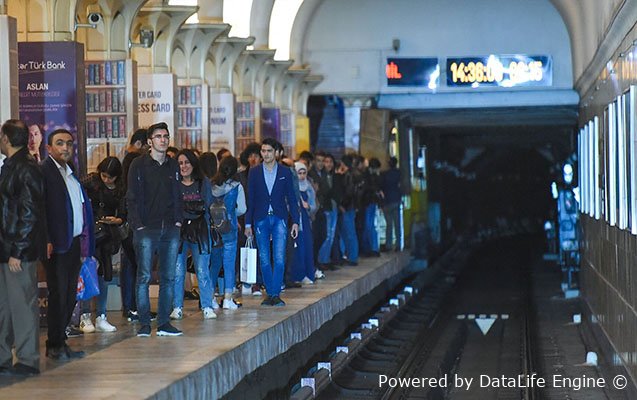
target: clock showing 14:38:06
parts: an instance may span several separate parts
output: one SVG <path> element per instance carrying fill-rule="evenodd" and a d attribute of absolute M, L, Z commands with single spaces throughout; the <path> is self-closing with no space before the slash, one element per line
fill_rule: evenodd
<path fill-rule="evenodd" d="M 491 56 L 454 58 L 448 58 L 446 71 L 447 75 L 447 86 L 458 87 L 501 86 L 505 87 L 522 86 L 546 86 L 551 85 L 552 78 L 551 76 L 552 68 L 550 56 L 504 55 L 489 55 Z"/>

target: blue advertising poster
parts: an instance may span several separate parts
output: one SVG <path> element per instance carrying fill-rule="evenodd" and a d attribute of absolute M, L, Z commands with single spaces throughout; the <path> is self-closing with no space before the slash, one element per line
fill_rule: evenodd
<path fill-rule="evenodd" d="M 75 164 L 82 175 L 85 171 L 84 101 L 84 86 L 83 45 L 75 42 L 20 42 L 18 46 L 19 96 L 19 115 L 29 128 L 29 150 L 37 160 L 41 160 L 47 156 L 46 146 L 48 135 L 55 130 L 61 128 L 70 131 L 74 137 L 76 145 Z"/>
<path fill-rule="evenodd" d="M 261 108 L 261 139 L 268 137 L 273 138 L 281 142 L 280 112 L 280 109 L 276 108 Z"/>

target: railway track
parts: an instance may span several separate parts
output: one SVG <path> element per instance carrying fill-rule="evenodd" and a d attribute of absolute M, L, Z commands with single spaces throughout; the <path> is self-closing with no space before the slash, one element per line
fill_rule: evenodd
<path fill-rule="evenodd" d="M 419 286 L 418 278 L 414 282 L 415 294 L 361 343 L 355 354 L 349 354 L 347 363 L 331 374 L 331 379 L 321 385 L 315 385 L 312 394 L 321 399 L 524 399 L 533 400 L 537 398 L 534 388 L 508 384 L 508 378 L 533 375 L 533 339 L 528 271 L 529 256 L 525 258 L 525 245 L 516 239 L 509 239 L 503 251 L 501 245 L 486 245 L 473 252 L 457 251 L 431 284 Z M 294 399 L 302 397 L 297 394 Z"/>

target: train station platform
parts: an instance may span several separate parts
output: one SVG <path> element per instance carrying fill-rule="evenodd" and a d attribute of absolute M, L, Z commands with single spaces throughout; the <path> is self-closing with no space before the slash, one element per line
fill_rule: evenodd
<path fill-rule="evenodd" d="M 353 314 L 347 315 L 355 305 L 375 292 L 381 297 L 392 288 L 391 282 L 397 283 L 409 264 L 410 256 L 405 253 L 385 253 L 379 258 L 365 258 L 355 267 L 343 267 L 336 271 L 330 271 L 325 279 L 299 289 L 288 289 L 281 295 L 288 305 L 284 307 L 260 307 L 261 297 L 243 296 L 243 307 L 237 310 L 221 310 L 216 320 L 203 320 L 196 301 L 185 301 L 183 320 L 173 322 L 185 334 L 180 337 L 156 337 L 154 329 L 151 338 L 141 338 L 134 336 L 139 324 L 128 323 L 119 313 L 109 313 L 109 321 L 118 327 L 117 332 L 85 334 L 78 338 L 69 338 L 68 343 L 74 349 L 83 350 L 88 354 L 85 358 L 68 362 L 58 362 L 47 359 L 44 355 L 45 330 L 41 330 L 41 376 L 24 379 L 0 376 L 0 399 L 62 399 L 66 400 L 109 399 L 220 399 L 243 381 L 249 391 L 245 378 L 275 359 L 279 359 L 292 348 L 304 348 L 303 343 L 324 327 L 333 329 L 353 323 L 357 317 Z M 300 368 L 292 362 L 282 359 L 291 368 Z M 381 299 L 369 298 L 368 302 L 376 302 Z M 340 317 L 341 325 L 333 325 Z M 263 393 L 250 397 L 261 398 Z M 300 363 L 310 361 L 299 359 Z"/>

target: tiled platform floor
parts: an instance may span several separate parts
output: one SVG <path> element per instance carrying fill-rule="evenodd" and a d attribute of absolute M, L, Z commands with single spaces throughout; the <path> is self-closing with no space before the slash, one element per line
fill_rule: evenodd
<path fill-rule="evenodd" d="M 203 320 L 196 301 L 186 301 L 184 319 L 174 324 L 185 332 L 182 337 L 156 337 L 154 329 L 151 338 L 139 338 L 134 335 L 138 324 L 128 323 L 119 312 L 109 313 L 109 321 L 118 327 L 118 332 L 86 334 L 68 341 L 72 348 L 86 351 L 87 355 L 84 359 L 68 362 L 55 362 L 44 357 L 45 330 L 41 335 L 41 376 L 25 379 L 0 377 L 0 399 L 44 399 L 85 400 L 89 399 L 196 398 L 214 399 L 220 397 L 231 389 L 247 374 L 306 338 L 325 322 L 386 279 L 396 274 L 408 264 L 409 256 L 401 253 L 388 253 L 379 258 L 362 259 L 358 267 L 344 267 L 337 271 L 329 272 L 326 279 L 300 289 L 287 289 L 282 297 L 287 303 L 286 308 L 260 307 L 261 297 L 243 296 L 243 308 L 233 311 L 221 310 L 215 320 Z"/>

